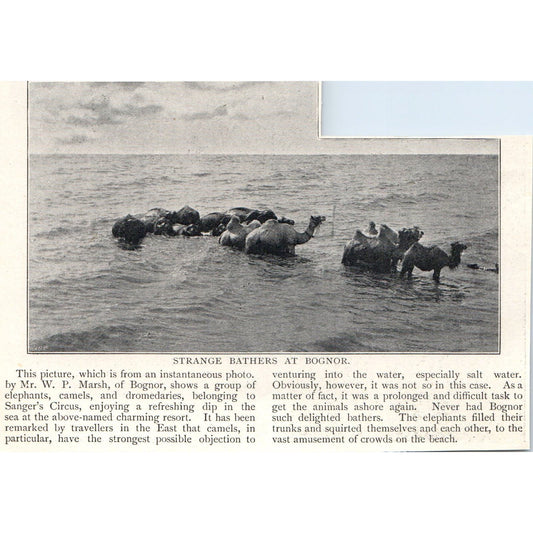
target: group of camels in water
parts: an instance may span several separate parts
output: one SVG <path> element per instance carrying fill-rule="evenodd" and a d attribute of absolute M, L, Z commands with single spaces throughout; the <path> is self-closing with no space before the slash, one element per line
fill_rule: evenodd
<path fill-rule="evenodd" d="M 218 236 L 220 244 L 242 250 L 247 254 L 295 255 L 295 246 L 303 244 L 312 238 L 316 230 L 325 220 L 325 216 L 311 216 L 307 228 L 302 233 L 295 230 L 293 220 L 278 216 L 271 210 L 258 210 L 240 207 L 223 212 L 215 212 L 202 216 L 193 208 L 186 206 L 178 211 L 170 211 L 156 207 L 143 214 L 126 216 L 116 221 L 112 229 L 113 236 L 130 246 L 137 246 L 149 232 L 157 235 L 193 237 L 207 234 Z M 450 255 L 437 246 L 426 247 L 418 243 L 424 233 L 419 227 L 405 228 L 397 232 L 384 224 L 378 227 L 371 221 L 365 234 L 358 229 L 353 237 L 345 246 L 341 262 L 347 266 L 358 266 L 381 272 L 396 272 L 398 262 L 402 263 L 400 276 L 411 276 L 415 266 L 422 271 L 433 271 L 433 279 L 439 283 L 442 268 L 447 267 L 454 270 L 461 262 L 461 253 L 468 247 L 458 242 L 452 243 Z M 468 264 L 469 268 L 497 271 L 498 265 L 493 269 L 486 269 L 475 264 Z"/>

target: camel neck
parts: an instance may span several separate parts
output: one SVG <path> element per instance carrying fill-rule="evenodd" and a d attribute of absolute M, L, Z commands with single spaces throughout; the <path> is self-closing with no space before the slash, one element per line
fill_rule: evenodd
<path fill-rule="evenodd" d="M 451 255 L 450 257 L 448 266 L 452 269 L 456 268 L 460 263 L 461 261 L 461 251 L 456 249 L 452 249 Z"/>
<path fill-rule="evenodd" d="M 302 244 L 313 238 L 314 228 L 311 222 L 308 227 L 303 233 L 295 232 L 294 231 L 295 244 Z"/>
<path fill-rule="evenodd" d="M 314 230 L 315 232 L 317 225 L 312 221 L 314 220 L 310 220 L 307 229 L 303 232 L 311 238 L 314 236 Z"/>

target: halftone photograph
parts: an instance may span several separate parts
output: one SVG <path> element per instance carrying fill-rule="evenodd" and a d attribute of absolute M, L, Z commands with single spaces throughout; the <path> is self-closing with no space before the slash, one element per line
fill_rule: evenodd
<path fill-rule="evenodd" d="M 385 153 L 379 138 L 361 148 L 349 139 L 321 139 L 318 135 L 318 83 L 280 82 L 84 83 L 29 83 L 28 88 L 28 352 L 33 353 L 349 353 L 437 353 L 494 354 L 500 351 L 500 228 L 499 224 L 500 146 L 499 139 L 457 139 L 447 143 L 434 142 L 432 153 Z"/>

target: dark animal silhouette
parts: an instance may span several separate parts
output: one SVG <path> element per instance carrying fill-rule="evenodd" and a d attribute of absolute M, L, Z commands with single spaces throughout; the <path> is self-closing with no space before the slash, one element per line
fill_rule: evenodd
<path fill-rule="evenodd" d="M 165 219 L 169 221 L 170 225 L 176 223 L 175 220 L 176 211 L 172 212 L 162 208 L 153 208 L 146 212 L 146 213 L 135 215 L 135 217 L 141 220 L 145 224 L 147 233 L 154 233 L 155 229 L 156 222 L 162 223 L 161 219 Z"/>
<path fill-rule="evenodd" d="M 278 217 L 277 219 L 279 223 L 283 223 L 291 225 L 293 225 L 295 224 L 294 220 L 287 218 L 283 216 L 282 217 Z"/>
<path fill-rule="evenodd" d="M 272 210 L 268 209 L 266 210 L 254 210 L 248 214 L 244 221 L 245 223 L 249 223 L 257 219 L 261 224 L 269 220 L 277 220 L 276 214 Z"/>
<path fill-rule="evenodd" d="M 194 224 L 198 224 L 200 221 L 200 217 L 199 212 L 187 205 L 176 212 L 172 220 L 173 225 L 174 224 L 189 225 Z"/>
<path fill-rule="evenodd" d="M 467 264 L 466 266 L 469 268 L 477 270 L 487 271 L 492 272 L 499 273 L 499 264 L 495 263 L 493 268 L 480 266 L 476 263 L 472 263 L 474 264 Z"/>
<path fill-rule="evenodd" d="M 158 235 L 175 236 L 176 234 L 174 229 L 174 225 L 171 221 L 167 216 L 162 216 L 157 218 L 153 224 L 153 231 L 154 235 Z"/>
<path fill-rule="evenodd" d="M 139 244 L 146 235 L 146 226 L 142 221 L 135 217 L 129 214 L 124 217 L 116 221 L 112 228 L 112 235 L 125 243 L 135 245 Z"/>
<path fill-rule="evenodd" d="M 403 258 L 401 272 L 400 276 L 403 277 L 407 272 L 409 279 L 412 275 L 412 271 L 415 266 L 423 271 L 433 271 L 433 278 L 436 282 L 440 282 L 440 271 L 446 266 L 453 270 L 460 264 L 461 258 L 461 253 L 468 247 L 458 242 L 451 243 L 451 254 L 449 255 L 440 248 L 436 246 L 426 247 L 417 243 L 413 244 L 406 252 Z"/>
<path fill-rule="evenodd" d="M 191 224 L 187 225 L 177 225 L 173 226 L 174 235 L 187 237 L 200 236 L 202 235 L 199 224 Z"/>
<path fill-rule="evenodd" d="M 232 215 L 220 212 L 215 212 L 207 214 L 201 217 L 199 222 L 200 232 L 205 233 L 211 232 L 217 228 L 221 224 L 226 225 L 229 221 Z"/>

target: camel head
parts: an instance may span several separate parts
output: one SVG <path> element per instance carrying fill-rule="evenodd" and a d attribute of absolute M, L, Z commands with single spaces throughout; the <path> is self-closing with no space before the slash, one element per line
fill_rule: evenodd
<path fill-rule="evenodd" d="M 406 251 L 411 245 L 420 240 L 424 233 L 416 225 L 412 228 L 404 228 L 398 232 L 399 242 L 399 249 Z"/>
<path fill-rule="evenodd" d="M 322 222 L 323 222 L 327 219 L 326 218 L 325 216 L 311 216 L 310 219 L 310 226 L 313 226 L 311 227 L 316 228 L 320 226 Z"/>
<path fill-rule="evenodd" d="M 451 245 L 452 254 L 460 254 L 465 250 L 467 249 L 467 245 L 461 243 L 456 241 L 457 242 L 453 242 Z"/>
<path fill-rule="evenodd" d="M 451 245 L 451 256 L 448 264 L 449 268 L 454 269 L 460 264 L 461 260 L 461 253 L 468 248 L 466 245 L 458 242 L 453 242 Z"/>

